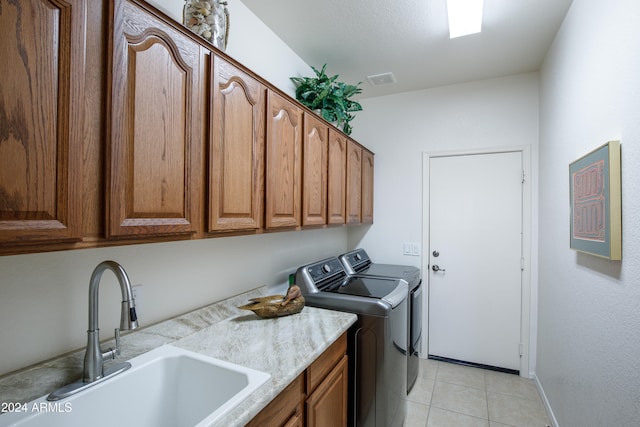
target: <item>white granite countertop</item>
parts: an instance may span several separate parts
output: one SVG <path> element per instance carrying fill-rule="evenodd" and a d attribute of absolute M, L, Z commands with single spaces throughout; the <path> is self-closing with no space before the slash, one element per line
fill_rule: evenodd
<path fill-rule="evenodd" d="M 122 336 L 122 355 L 117 359 L 122 362 L 165 344 L 169 344 L 240 365 L 269 373 L 272 377 L 216 424 L 222 426 L 243 426 L 259 412 L 355 322 L 357 318 L 356 314 L 306 307 L 299 314 L 271 319 L 261 319 L 250 311 L 240 310 L 235 307 L 246 303 L 252 297 L 277 293 L 272 289 L 263 287 Z M 0 402 L 27 402 L 49 393 L 61 386 L 76 380 L 81 373 L 84 354 L 82 350 L 0 377 Z"/>

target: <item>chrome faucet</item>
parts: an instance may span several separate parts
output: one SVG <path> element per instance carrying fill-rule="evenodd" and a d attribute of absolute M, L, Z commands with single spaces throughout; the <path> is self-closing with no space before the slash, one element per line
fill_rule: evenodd
<path fill-rule="evenodd" d="M 103 358 L 109 358 L 113 359 L 120 354 L 120 336 L 118 327 L 115 331 L 116 348 L 103 353 L 100 347 L 99 338 L 98 315 L 98 294 L 100 280 L 104 270 L 111 269 L 118 279 L 122 294 L 121 318 L 120 329 L 127 330 L 136 329 L 138 326 L 131 284 L 125 271 L 121 265 L 113 261 L 104 261 L 96 267 L 91 277 L 89 291 L 89 319 L 87 347 L 84 360 L 83 381 L 86 383 L 90 383 L 100 379 L 104 376 Z"/>
<path fill-rule="evenodd" d="M 103 362 L 105 358 L 115 359 L 120 353 L 120 329 L 124 330 L 136 329 L 138 325 L 132 289 L 128 276 L 121 265 L 113 261 L 102 261 L 94 270 L 90 279 L 89 292 L 89 324 L 87 334 L 87 346 L 84 361 L 83 376 L 82 380 L 63 387 L 50 394 L 47 399 L 51 401 L 58 400 L 80 391 L 107 378 L 129 369 L 131 365 L 127 362 L 115 364 L 106 369 Z M 99 285 L 103 272 L 107 269 L 111 270 L 115 275 L 119 283 L 122 294 L 121 320 L 120 327 L 115 329 L 115 348 L 109 348 L 104 354 L 100 347 L 99 337 L 98 316 Z"/>

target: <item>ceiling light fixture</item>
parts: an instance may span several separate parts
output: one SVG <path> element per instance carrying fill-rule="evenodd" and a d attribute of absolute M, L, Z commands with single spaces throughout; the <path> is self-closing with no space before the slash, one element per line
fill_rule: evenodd
<path fill-rule="evenodd" d="M 481 32 L 483 9 L 483 0 L 447 0 L 447 8 L 449 25 L 450 39 Z"/>

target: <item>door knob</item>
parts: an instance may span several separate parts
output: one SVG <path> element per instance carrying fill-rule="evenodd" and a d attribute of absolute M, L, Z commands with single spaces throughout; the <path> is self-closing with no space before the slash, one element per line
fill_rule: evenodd
<path fill-rule="evenodd" d="M 436 272 L 440 271 L 445 272 L 446 270 L 441 268 L 437 265 L 433 265 L 432 268 L 433 271 Z"/>

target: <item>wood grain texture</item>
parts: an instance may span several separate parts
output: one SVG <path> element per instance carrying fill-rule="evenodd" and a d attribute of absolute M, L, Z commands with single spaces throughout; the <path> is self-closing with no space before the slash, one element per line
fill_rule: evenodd
<path fill-rule="evenodd" d="M 294 426 L 297 419 L 301 418 L 303 410 L 304 388 L 304 373 L 301 374 L 290 384 L 270 403 L 247 424 L 247 427 L 279 427 L 287 424 L 294 418 Z"/>
<path fill-rule="evenodd" d="M 202 98 L 204 94 L 204 50 L 197 44 L 128 1 L 114 1 L 110 85 L 111 104 L 109 119 L 108 162 L 107 177 L 108 237 L 195 233 L 200 230 L 200 189 L 202 185 L 202 146 L 204 120 Z"/>
<path fill-rule="evenodd" d="M 348 379 L 348 358 L 345 354 L 339 362 L 318 387 L 306 400 L 306 427 L 322 427 L 326 426 L 337 427 L 347 427 Z"/>
<path fill-rule="evenodd" d="M 0 3 L 0 73 L 2 80 L 0 87 L 0 244 L 76 240 L 82 237 L 82 156 L 83 106 L 80 101 L 84 96 L 84 57 L 86 0 L 26 0 L 22 1 L 4 1 Z"/>
<path fill-rule="evenodd" d="M 350 225 L 361 224 L 362 214 L 361 208 L 362 204 L 362 149 L 360 145 L 349 139 L 347 145 L 347 167 L 346 176 L 347 182 L 346 203 L 347 215 L 346 222 Z"/>
<path fill-rule="evenodd" d="M 346 223 L 346 181 L 347 143 L 347 137 L 333 129 L 329 129 L 328 164 L 328 195 L 327 206 L 328 216 L 327 220 L 328 224 L 339 225 Z"/>
<path fill-rule="evenodd" d="M 303 201 L 302 226 L 315 226 L 327 224 L 327 184 L 328 162 L 328 125 L 311 114 L 305 112 L 304 117 L 303 167 L 303 186 L 302 193 Z"/>
<path fill-rule="evenodd" d="M 362 177 L 362 191 L 361 198 L 362 208 L 361 206 L 362 216 L 361 220 L 363 224 L 369 224 L 373 223 L 374 209 L 373 199 L 374 177 L 374 154 L 371 152 L 363 148 Z"/>
<path fill-rule="evenodd" d="M 264 203 L 264 164 L 266 89 L 260 82 L 218 56 L 214 56 L 213 72 L 212 127 L 210 159 L 209 214 L 209 231 L 256 230 L 262 227 Z"/>
<path fill-rule="evenodd" d="M 267 98 L 267 138 L 266 145 L 267 149 L 266 162 L 266 213 L 265 224 L 266 228 L 291 227 L 301 226 L 301 189 L 302 137 L 303 113 L 301 108 L 282 96 L 272 91 L 268 91 Z"/>

